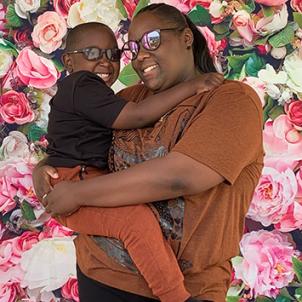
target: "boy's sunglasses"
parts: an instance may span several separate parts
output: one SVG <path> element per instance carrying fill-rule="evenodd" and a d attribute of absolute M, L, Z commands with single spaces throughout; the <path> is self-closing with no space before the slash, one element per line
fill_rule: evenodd
<path fill-rule="evenodd" d="M 65 53 L 70 54 L 83 53 L 84 57 L 88 60 L 91 61 L 95 61 L 103 57 L 104 53 L 105 54 L 107 59 L 113 62 L 116 62 L 120 60 L 121 56 L 121 50 L 117 48 L 107 49 L 101 49 L 97 47 L 88 47 L 83 49 L 70 51 L 69 51 Z"/>
<path fill-rule="evenodd" d="M 169 28 L 157 29 L 149 31 L 143 34 L 141 38 L 140 39 L 136 41 L 132 40 L 125 42 L 123 46 L 122 51 L 128 59 L 133 60 L 137 58 L 140 48 L 140 43 L 145 50 L 153 51 L 160 47 L 161 41 L 161 31 L 175 30 L 182 31 L 185 27 L 181 28 L 177 27 L 178 28 Z"/>

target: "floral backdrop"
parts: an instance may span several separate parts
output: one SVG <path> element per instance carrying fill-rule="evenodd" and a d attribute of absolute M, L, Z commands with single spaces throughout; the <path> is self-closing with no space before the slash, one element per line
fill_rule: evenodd
<path fill-rule="evenodd" d="M 264 124 L 263 129 L 265 154 L 265 166 L 247 215 L 245 233 L 240 244 L 240 255 L 232 260 L 234 270 L 232 283 L 227 298 L 228 302 L 246 301 L 281 302 L 302 301 L 302 72 L 302 0 L 169 0 L 164 2 L 175 6 L 188 15 L 206 37 L 211 54 L 219 71 L 224 73 L 226 78 L 243 81 L 252 86 L 258 93 L 263 107 Z M 34 194 L 31 175 L 33 167 L 43 156 L 47 143 L 45 136 L 50 99 L 56 91 L 55 82 L 65 75 L 60 59 L 67 30 L 83 22 L 98 21 L 110 25 L 115 32 L 120 46 L 127 37 L 127 30 L 135 12 L 149 3 L 162 2 L 155 0 L 49 0 L 2 0 L 0 4 L 0 194 L 0 301 L 79 301 L 75 268 L 74 233 L 45 214 Z M 116 89 L 136 83 L 138 78 L 127 59 L 122 57 L 122 69 Z"/>

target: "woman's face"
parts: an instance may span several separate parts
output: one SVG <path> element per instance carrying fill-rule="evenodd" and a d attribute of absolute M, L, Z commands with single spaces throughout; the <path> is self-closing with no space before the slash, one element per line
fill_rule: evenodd
<path fill-rule="evenodd" d="M 139 44 L 140 50 L 136 59 L 132 61 L 133 68 L 134 68 L 146 86 L 153 91 L 158 92 L 171 87 L 183 81 L 194 77 L 195 73 L 194 62 L 192 48 L 187 47 L 192 44 L 192 33 L 188 28 L 181 30 L 182 28 L 168 21 L 164 21 L 151 12 L 144 12 L 134 18 L 129 29 L 129 40 L 139 41 L 145 33 L 156 29 L 173 28 L 177 28 L 180 30 L 168 30 L 160 32 L 161 38 L 161 45 L 154 51 L 143 49 L 141 41 Z M 190 39 L 191 34 L 191 41 L 187 41 Z"/>

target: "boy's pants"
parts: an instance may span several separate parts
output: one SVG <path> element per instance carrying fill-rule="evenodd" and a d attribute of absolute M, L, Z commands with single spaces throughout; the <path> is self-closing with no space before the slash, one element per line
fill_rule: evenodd
<path fill-rule="evenodd" d="M 110 208 L 96 208 L 98 214 L 97 222 L 90 218 L 89 221 L 78 221 L 79 225 L 83 223 L 89 223 L 92 227 L 97 225 L 98 233 L 96 234 L 94 228 L 90 235 L 96 235 L 115 238 L 121 240 L 131 257 L 137 268 L 148 284 L 152 291 L 153 295 L 157 297 L 164 302 L 184 302 L 190 295 L 184 286 L 183 275 L 179 267 L 174 253 L 171 247 L 163 237 L 161 229 L 157 220 L 151 209 L 145 204 L 138 205 Z M 83 166 L 77 166 L 73 168 L 58 168 L 59 179 L 52 179 L 52 185 L 64 180 L 68 180 L 77 181 L 106 174 L 106 172 L 95 168 Z M 133 216 L 131 223 L 125 217 Z"/>

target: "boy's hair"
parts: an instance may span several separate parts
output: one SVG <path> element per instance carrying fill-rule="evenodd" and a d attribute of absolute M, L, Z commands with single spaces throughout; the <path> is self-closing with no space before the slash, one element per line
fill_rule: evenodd
<path fill-rule="evenodd" d="M 197 68 L 203 73 L 212 72 L 216 71 L 213 61 L 209 53 L 206 40 L 202 34 L 198 29 L 194 23 L 186 15 L 181 13 L 178 9 L 170 5 L 163 3 L 155 3 L 147 6 L 143 8 L 138 12 L 134 18 L 142 13 L 149 12 L 154 14 L 165 21 L 169 21 L 177 26 L 182 27 L 189 27 L 193 34 L 194 39 L 193 44 L 193 49 L 194 61 Z"/>
<path fill-rule="evenodd" d="M 114 37 L 114 34 L 112 30 L 106 25 L 102 23 L 96 22 L 89 22 L 87 23 L 80 24 L 68 31 L 68 32 L 66 40 L 66 46 L 64 50 L 64 52 L 72 51 L 77 49 L 77 46 L 79 41 L 83 35 L 86 35 L 88 30 L 97 29 L 106 29 L 111 32 Z"/>

